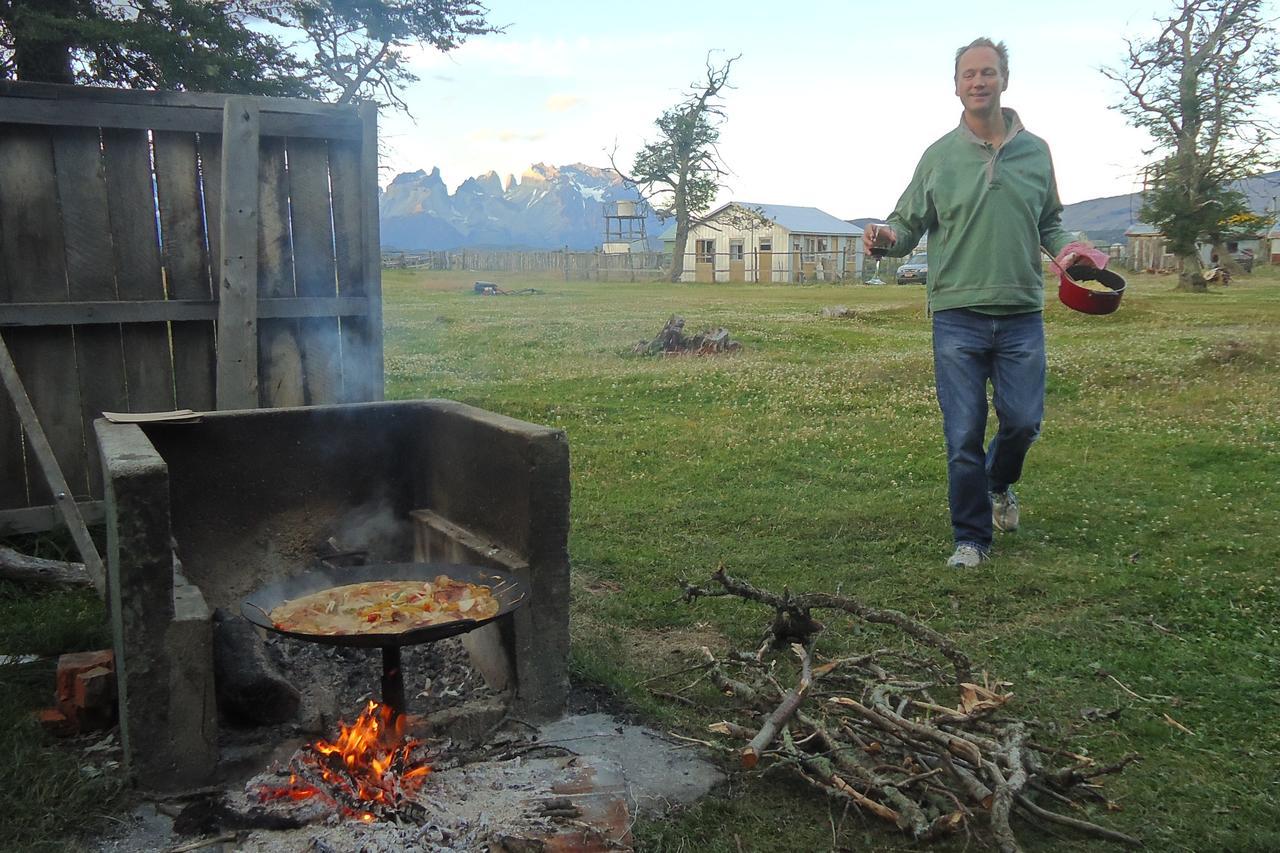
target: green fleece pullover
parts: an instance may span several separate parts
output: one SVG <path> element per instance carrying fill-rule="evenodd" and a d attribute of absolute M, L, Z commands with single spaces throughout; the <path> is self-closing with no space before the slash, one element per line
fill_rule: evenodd
<path fill-rule="evenodd" d="M 962 118 L 958 127 L 927 148 L 909 185 L 888 220 L 898 236 L 890 255 L 903 256 L 928 232 L 928 300 L 934 311 L 965 307 L 996 315 L 1043 310 L 1044 300 L 1040 245 L 1056 254 L 1072 239 L 1061 229 L 1061 207 L 1047 143 L 1025 130 L 1014 110 L 1003 109 L 1007 134 L 1001 146 L 992 146 L 973 134 Z"/>

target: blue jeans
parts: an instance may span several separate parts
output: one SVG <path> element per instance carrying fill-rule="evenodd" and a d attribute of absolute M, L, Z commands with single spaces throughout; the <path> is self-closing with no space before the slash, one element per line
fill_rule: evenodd
<path fill-rule="evenodd" d="M 992 511 L 989 492 L 1002 492 L 1020 479 L 1026 454 L 1040 432 L 1044 408 L 1046 362 L 1043 318 L 1040 312 L 995 316 L 961 308 L 935 312 L 933 316 L 933 348 L 937 396 L 942 415 L 947 455 L 950 510 L 955 543 L 971 543 L 986 553 L 992 542 Z M 983 448 L 988 413 L 987 386 L 989 380 L 999 426 L 987 449 Z"/>

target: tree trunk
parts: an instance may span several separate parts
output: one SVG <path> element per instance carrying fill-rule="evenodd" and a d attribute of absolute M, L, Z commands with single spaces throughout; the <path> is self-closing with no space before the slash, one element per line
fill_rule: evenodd
<path fill-rule="evenodd" d="M 1179 256 L 1180 266 L 1180 272 L 1177 290 L 1192 292 L 1206 292 L 1208 288 L 1202 273 L 1203 269 L 1198 254 Z"/>
<path fill-rule="evenodd" d="M 50 19 L 75 20 L 77 0 L 13 0 L 7 20 L 13 40 L 13 60 L 18 80 L 26 81 L 72 84 L 74 80 L 71 61 L 72 40 L 63 27 L 58 26 Z M 38 16 L 41 20 L 32 24 L 32 16 Z"/>
<path fill-rule="evenodd" d="M 684 271 L 684 261 L 687 247 L 689 228 L 689 217 L 687 207 L 681 198 L 677 197 L 675 206 L 676 220 L 676 231 L 669 280 L 673 282 L 680 282 Z"/>

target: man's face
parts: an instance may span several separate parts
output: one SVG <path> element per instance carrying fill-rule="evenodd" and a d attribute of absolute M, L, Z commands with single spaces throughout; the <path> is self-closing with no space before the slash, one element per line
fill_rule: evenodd
<path fill-rule="evenodd" d="M 992 47 L 975 47 L 967 50 L 961 55 L 956 74 L 956 93 L 968 113 L 985 115 L 1000 109 L 1000 95 L 1007 86 L 1007 81 L 1000 71 L 999 56 Z"/>

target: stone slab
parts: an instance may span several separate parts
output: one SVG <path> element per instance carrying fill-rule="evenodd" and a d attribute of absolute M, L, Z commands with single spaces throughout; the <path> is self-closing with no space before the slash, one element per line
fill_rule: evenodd
<path fill-rule="evenodd" d="M 642 813 L 661 814 L 674 805 L 686 805 L 694 802 L 725 780 L 725 774 L 697 750 L 696 746 L 672 740 L 651 729 L 622 723 L 607 714 L 595 713 L 568 717 L 539 727 L 539 740 L 544 743 L 561 746 L 585 757 L 605 759 L 621 767 L 629 794 L 629 808 Z"/>

